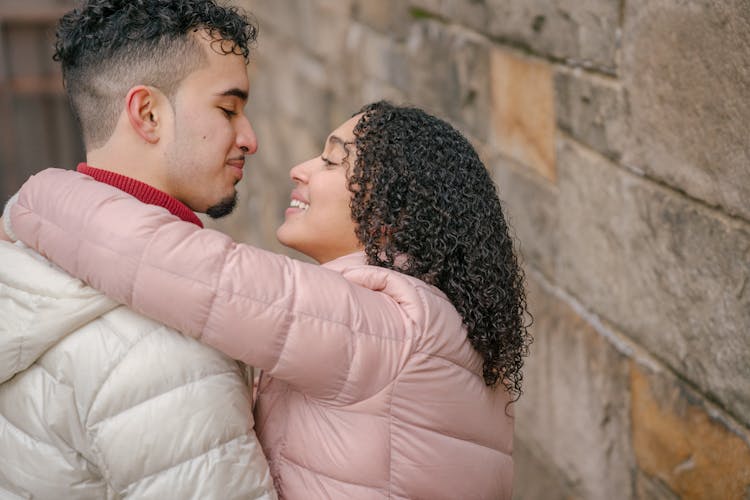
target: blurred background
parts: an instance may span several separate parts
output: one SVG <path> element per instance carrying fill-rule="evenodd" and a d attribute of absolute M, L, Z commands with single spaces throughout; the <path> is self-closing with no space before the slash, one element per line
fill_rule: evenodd
<path fill-rule="evenodd" d="M 252 89 L 248 114 L 259 138 L 259 152 L 248 160 L 237 212 L 213 226 L 245 242 L 284 252 L 273 236 L 290 198 L 289 167 L 319 153 L 326 135 L 365 103 L 382 98 L 423 107 L 455 124 L 472 140 L 493 175 L 518 240 L 526 271 L 535 340 L 525 370 L 525 392 L 516 409 L 516 499 L 750 498 L 750 24 L 748 0 L 237 0 L 258 22 L 261 31 L 250 67 Z M 0 196 L 6 200 L 30 173 L 49 166 L 71 168 L 84 157 L 77 130 L 68 110 L 57 65 L 50 59 L 54 21 L 73 3 L 69 0 L 1 0 L 0 5 Z"/>

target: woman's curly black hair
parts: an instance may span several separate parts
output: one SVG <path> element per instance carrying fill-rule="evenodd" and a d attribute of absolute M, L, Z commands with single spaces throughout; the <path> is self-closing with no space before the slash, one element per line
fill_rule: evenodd
<path fill-rule="evenodd" d="M 463 319 L 470 343 L 484 357 L 483 376 L 488 387 L 502 383 L 516 401 L 521 392 L 523 358 L 527 355 L 531 337 L 527 330 L 527 308 L 524 285 L 524 275 L 515 255 L 514 247 L 495 187 L 486 168 L 467 139 L 449 124 L 416 108 L 395 106 L 385 100 L 364 106 L 357 114 L 363 114 L 354 129 L 357 158 L 350 171 L 349 188 L 353 193 L 351 208 L 358 239 L 363 243 L 369 264 L 396 270 L 418 278 L 441 289 L 449 298 Z"/>

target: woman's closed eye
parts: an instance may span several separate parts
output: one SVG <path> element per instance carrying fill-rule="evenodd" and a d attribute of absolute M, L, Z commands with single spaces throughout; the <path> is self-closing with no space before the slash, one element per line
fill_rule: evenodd
<path fill-rule="evenodd" d="M 334 167 L 340 165 L 337 163 L 335 163 L 323 156 L 321 156 L 321 159 L 326 167 L 329 168 Z"/>

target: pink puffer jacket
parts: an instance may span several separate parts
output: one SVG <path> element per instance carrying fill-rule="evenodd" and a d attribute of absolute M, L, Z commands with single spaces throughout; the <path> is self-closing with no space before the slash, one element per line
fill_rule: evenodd
<path fill-rule="evenodd" d="M 263 369 L 256 412 L 256 430 L 267 455 L 280 495 L 286 498 L 347 498 L 498 499 L 511 497 L 513 424 L 506 391 L 486 387 L 481 376 L 481 359 L 468 342 L 459 315 L 439 290 L 409 276 L 364 264 L 364 254 L 349 255 L 318 267 L 232 241 L 228 236 L 181 221 L 161 208 L 142 204 L 123 192 L 74 172 L 49 169 L 27 181 L 9 215 L 16 236 L 76 276 L 130 307 L 247 363 Z"/>

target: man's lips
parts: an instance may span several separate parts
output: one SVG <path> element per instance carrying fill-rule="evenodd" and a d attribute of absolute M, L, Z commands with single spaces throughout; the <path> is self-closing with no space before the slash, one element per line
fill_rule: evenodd
<path fill-rule="evenodd" d="M 237 180 L 241 180 L 243 176 L 243 170 L 245 162 L 244 157 L 237 159 L 232 159 L 228 160 L 226 164 L 231 167 L 233 167 L 238 175 L 239 179 Z"/>

